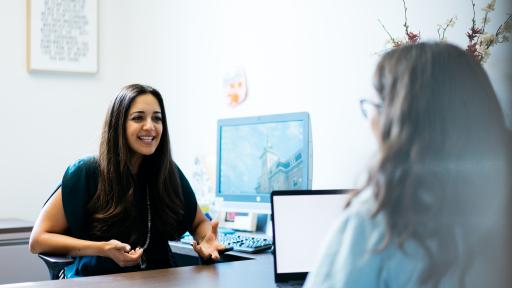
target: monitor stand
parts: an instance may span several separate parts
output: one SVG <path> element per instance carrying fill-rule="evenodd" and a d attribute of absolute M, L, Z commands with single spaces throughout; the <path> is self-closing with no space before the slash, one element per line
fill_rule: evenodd
<path fill-rule="evenodd" d="M 220 210 L 218 219 L 220 227 L 228 228 L 230 229 L 251 232 L 255 232 L 256 230 L 258 215 L 256 212 L 243 212 L 226 210 L 224 211 Z"/>
<path fill-rule="evenodd" d="M 271 211 L 270 207 L 270 203 L 259 203 L 237 202 L 224 201 L 218 197 L 210 209 L 212 215 L 214 219 L 218 219 L 220 227 L 241 231 L 263 233 L 272 236 L 267 232 L 271 231 L 270 215 Z"/>

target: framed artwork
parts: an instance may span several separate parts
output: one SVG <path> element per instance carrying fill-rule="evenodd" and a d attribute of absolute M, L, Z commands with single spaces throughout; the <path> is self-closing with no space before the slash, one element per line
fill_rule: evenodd
<path fill-rule="evenodd" d="M 27 68 L 29 72 L 34 71 L 93 73 L 98 72 L 98 0 L 27 0 Z"/>

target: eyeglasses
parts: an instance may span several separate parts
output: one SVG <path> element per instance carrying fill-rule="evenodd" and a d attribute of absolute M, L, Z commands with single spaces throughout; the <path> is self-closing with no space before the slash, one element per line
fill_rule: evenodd
<path fill-rule="evenodd" d="M 374 114 L 374 113 L 379 112 L 383 109 L 383 104 L 378 102 L 367 99 L 360 99 L 360 108 L 363 115 L 366 119 L 370 119 Z"/>

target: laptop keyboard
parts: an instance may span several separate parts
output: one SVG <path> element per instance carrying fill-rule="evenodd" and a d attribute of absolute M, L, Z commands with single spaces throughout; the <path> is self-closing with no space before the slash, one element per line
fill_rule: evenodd
<path fill-rule="evenodd" d="M 263 238 L 244 235 L 236 233 L 230 234 L 222 234 L 218 233 L 218 241 L 226 247 L 233 247 L 234 251 L 249 253 L 258 253 L 272 248 L 272 241 L 268 239 Z M 180 240 L 180 242 L 188 244 L 192 244 L 194 240 L 190 234 L 186 233 Z"/>

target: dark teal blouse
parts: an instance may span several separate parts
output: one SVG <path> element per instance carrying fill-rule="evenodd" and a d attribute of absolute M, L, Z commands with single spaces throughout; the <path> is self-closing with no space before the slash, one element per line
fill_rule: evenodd
<path fill-rule="evenodd" d="M 145 191 L 146 184 L 138 180 L 135 188 L 133 209 L 136 221 L 125 224 L 129 233 L 114 235 L 104 235 L 104 239 L 93 239 L 89 232 L 92 216 L 89 212 L 87 206 L 94 196 L 97 190 L 99 178 L 99 169 L 97 159 L 93 157 L 87 157 L 77 161 L 68 167 L 62 179 L 62 197 L 64 210 L 69 228 L 66 234 L 73 237 L 86 240 L 107 241 L 114 239 L 130 244 L 133 249 L 143 246 L 147 236 L 147 209 Z M 122 267 L 109 258 L 97 256 L 80 256 L 75 258 L 74 263 L 65 269 L 66 278 L 138 271 L 142 269 L 138 266 Z M 156 228 L 159 219 L 155 219 L 155 212 L 151 209 L 151 236 L 149 244 L 144 253 L 147 263 L 146 270 L 153 269 L 169 268 L 175 266 L 174 258 L 168 243 L 169 239 Z M 176 166 L 177 171 L 182 190 L 184 203 L 184 214 L 177 231 L 179 235 L 191 230 L 196 215 L 197 203 L 194 193 L 188 181 L 180 169 Z"/>

